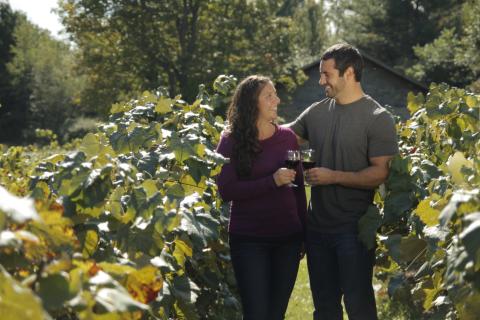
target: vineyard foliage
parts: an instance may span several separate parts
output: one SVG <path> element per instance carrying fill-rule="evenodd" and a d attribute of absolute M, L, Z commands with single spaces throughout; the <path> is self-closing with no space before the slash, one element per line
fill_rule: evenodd
<path fill-rule="evenodd" d="M 410 94 L 408 98 L 408 108 L 412 116 L 408 121 L 398 124 L 400 154 L 392 160 L 390 175 L 384 186 L 379 189 L 375 196 L 376 207 L 371 207 L 368 213 L 360 222 L 361 236 L 370 246 L 374 246 L 375 232 L 379 227 L 377 254 L 377 277 L 387 283 L 389 295 L 405 309 L 411 319 L 477 319 L 480 312 L 480 126 L 479 118 L 480 98 L 461 89 L 432 84 L 427 96 Z"/>
<path fill-rule="evenodd" d="M 190 105 L 178 97 L 171 98 L 160 92 L 145 92 L 138 100 L 112 105 L 110 120 L 84 138 L 60 149 L 54 141 L 47 147 L 0 147 L 0 309 L 12 319 L 239 319 L 240 311 L 228 250 L 226 229 L 228 208 L 220 201 L 213 178 L 226 160 L 214 152 L 224 121 L 214 114 L 213 106 L 221 105 L 235 83 L 232 77 L 221 76 L 213 85 L 219 93 L 210 97 L 202 86 L 197 101 Z M 388 180 L 375 196 L 375 203 L 360 222 L 360 236 L 369 246 L 374 246 L 377 229 L 377 277 L 386 283 L 389 295 L 407 309 L 413 318 L 450 319 L 474 319 L 480 312 L 480 199 L 479 119 L 480 98 L 462 90 L 441 85 L 432 85 L 427 96 L 409 96 L 408 107 L 412 114 L 411 120 L 398 124 L 401 154 L 394 158 Z"/>
<path fill-rule="evenodd" d="M 204 93 L 191 105 L 177 97 L 172 99 L 160 93 L 145 92 L 138 100 L 112 106 L 110 119 L 95 134 L 89 133 L 68 152 L 54 153 L 43 159 L 35 158 L 36 154 L 48 152 L 31 147 L 4 147 L 0 163 L 0 265 L 0 310 L 11 319 L 43 319 L 47 317 L 63 319 L 169 319 L 237 319 L 241 308 L 232 290 L 234 282 L 227 245 L 225 227 L 228 219 L 218 197 L 213 177 L 220 169 L 225 159 L 214 152 L 224 121 L 213 115 L 208 96 Z M 224 77 L 214 84 L 217 89 L 226 93 L 231 88 L 220 81 L 231 78 Z"/>

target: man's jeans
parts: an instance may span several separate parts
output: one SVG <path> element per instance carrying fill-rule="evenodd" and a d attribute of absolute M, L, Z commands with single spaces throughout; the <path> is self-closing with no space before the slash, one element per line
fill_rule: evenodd
<path fill-rule="evenodd" d="M 248 241 L 230 241 L 231 256 L 235 274 L 243 308 L 243 320 L 279 320 L 283 319 L 296 278 L 299 266 L 301 247 L 301 242 L 289 243 L 247 242 Z"/>
<path fill-rule="evenodd" d="M 369 250 L 359 241 L 357 233 L 343 234 L 331 234 L 308 231 L 306 245 L 308 268 L 312 293 L 315 308 L 313 320 L 336 320 L 343 319 L 341 300 L 343 294 L 345 307 L 350 320 L 377 320 L 374 291 L 372 285 L 373 267 L 375 259 L 375 249 Z"/>

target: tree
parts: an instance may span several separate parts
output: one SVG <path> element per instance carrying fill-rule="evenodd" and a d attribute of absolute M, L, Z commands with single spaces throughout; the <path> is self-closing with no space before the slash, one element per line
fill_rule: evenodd
<path fill-rule="evenodd" d="M 28 21 L 24 15 L 18 15 L 13 34 L 15 45 L 10 48 L 12 59 L 7 65 L 7 70 L 10 81 L 10 89 L 13 96 L 12 103 L 5 107 L 11 115 L 4 118 L 2 127 L 7 131 L 17 135 L 9 137 L 11 142 L 22 143 L 32 139 L 36 128 L 50 129 L 59 134 L 66 119 L 75 114 L 75 101 L 78 97 L 81 86 L 82 79 L 77 77 L 73 72 L 73 56 L 68 45 L 52 38 L 48 32 L 39 28 Z"/>
<path fill-rule="evenodd" d="M 88 78 L 89 85 L 84 94 L 84 101 L 92 109 L 105 113 L 112 102 L 146 89 L 155 89 L 160 86 L 167 87 L 171 95 L 181 94 L 187 100 L 191 100 L 196 96 L 198 83 L 211 83 L 217 74 L 233 74 L 240 78 L 251 73 L 262 73 L 277 79 L 286 74 L 285 82 L 295 76 L 295 37 L 292 17 L 283 15 L 289 13 L 289 1 L 201 0 L 168 0 L 160 2 L 151 0 L 134 1 L 120 0 L 108 0 L 100 2 L 88 0 L 66 0 L 61 2 L 60 14 L 72 40 L 78 45 L 81 53 L 79 59 L 81 68 Z"/>
<path fill-rule="evenodd" d="M 332 14 L 337 26 L 337 35 L 347 41 L 374 55 L 384 62 L 401 70 L 412 65 L 415 59 L 414 46 L 422 46 L 430 42 L 437 37 L 444 28 L 458 25 L 461 11 L 461 4 L 466 0 L 445 0 L 433 1 L 423 0 L 407 1 L 385 0 L 339 0 L 332 6 Z"/>
<path fill-rule="evenodd" d="M 12 94 L 10 79 L 7 69 L 7 65 L 12 59 L 11 47 L 15 42 L 13 35 L 13 31 L 15 27 L 18 14 L 13 11 L 8 3 L 2 1 L 0 4 L 0 142 L 8 141 L 13 139 L 13 137 L 19 136 L 18 131 L 19 127 L 15 126 L 8 128 L 7 120 L 10 121 L 17 122 L 22 119 L 22 114 L 21 110 L 14 110 L 8 106 L 11 106 L 14 102 L 14 97 Z"/>
<path fill-rule="evenodd" d="M 298 59 L 303 62 L 311 62 L 311 60 L 317 58 L 330 40 L 329 33 L 327 29 L 328 18 L 325 8 L 324 1 L 307 0 L 295 10 L 293 17 L 294 16 L 297 38 L 299 42 L 298 45 L 299 55 Z"/>
<path fill-rule="evenodd" d="M 480 49 L 480 21 L 478 18 L 480 15 L 480 0 L 471 0 L 463 4 L 460 24 L 456 27 L 444 29 L 438 37 L 433 41 L 423 46 L 418 46 L 414 47 L 414 51 L 419 61 L 407 72 L 412 76 L 427 82 L 447 82 L 450 84 L 462 87 L 470 85 L 471 89 L 480 93 L 480 57 L 478 53 Z"/>

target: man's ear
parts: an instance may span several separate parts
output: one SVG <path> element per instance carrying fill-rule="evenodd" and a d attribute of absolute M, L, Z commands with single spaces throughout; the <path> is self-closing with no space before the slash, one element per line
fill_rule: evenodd
<path fill-rule="evenodd" d="M 354 67 L 351 66 L 347 67 L 347 68 L 344 73 L 344 76 L 348 78 L 349 79 L 350 79 L 355 82 L 356 81 L 355 77 L 355 73 L 353 68 Z"/>

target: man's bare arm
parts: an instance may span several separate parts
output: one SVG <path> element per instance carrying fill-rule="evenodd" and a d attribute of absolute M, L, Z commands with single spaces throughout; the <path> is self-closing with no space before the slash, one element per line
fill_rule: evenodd
<path fill-rule="evenodd" d="M 297 139 L 298 146 L 299 145 L 301 145 L 307 142 L 308 141 L 304 139 L 298 135 L 298 134 L 294 132 Z M 288 123 L 284 124 L 281 126 L 284 127 L 291 128 L 291 127 L 293 124 L 293 122 Z"/>
<path fill-rule="evenodd" d="M 296 135 L 298 145 L 300 145 L 300 146 L 307 142 L 308 141 L 302 138 L 298 135 L 295 133 L 295 137 Z"/>
<path fill-rule="evenodd" d="M 365 189 L 373 189 L 380 185 L 387 179 L 389 171 L 389 162 L 394 156 L 382 156 L 380 157 L 373 157 L 369 159 L 371 164 L 370 166 L 360 171 L 356 172 L 337 171 L 322 167 L 318 167 L 308 170 L 306 174 L 307 182 L 314 185 L 320 185 L 337 184 L 349 187 Z"/>

